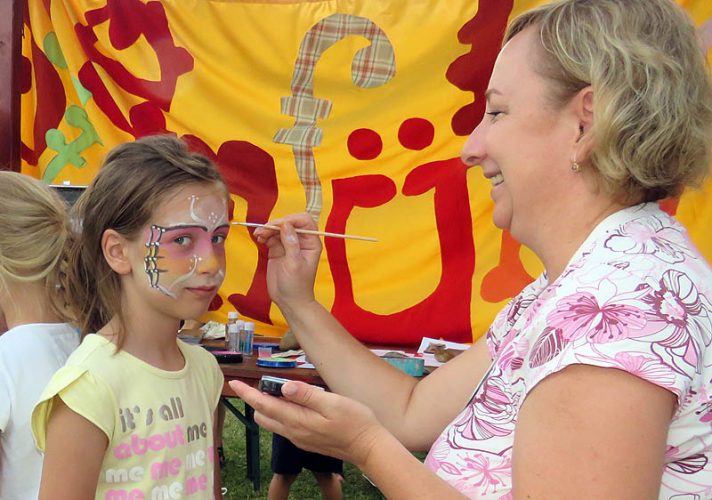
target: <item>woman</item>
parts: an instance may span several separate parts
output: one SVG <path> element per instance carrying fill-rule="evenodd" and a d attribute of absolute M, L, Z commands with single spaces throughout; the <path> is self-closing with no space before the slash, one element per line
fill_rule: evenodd
<path fill-rule="evenodd" d="M 311 288 L 321 247 L 318 239 L 295 234 L 294 227 L 315 227 L 306 215 L 277 220 L 282 232 L 264 229 L 255 232 L 270 248 L 268 279 L 270 292 L 300 342 L 335 395 L 293 381 L 282 388 L 287 401 L 265 396 L 239 383 L 231 383 L 237 394 L 257 410 L 256 421 L 302 447 L 348 460 L 362 469 L 389 498 L 446 498 L 463 494 L 475 498 L 709 498 L 712 494 L 712 347 L 712 270 L 689 241 L 683 228 L 653 203 L 700 181 L 708 170 L 712 140 L 712 85 L 690 21 L 670 0 L 567 0 L 544 5 L 512 21 L 487 90 L 487 115 L 468 139 L 461 157 L 467 166 L 480 165 L 492 184 L 493 221 L 535 252 L 547 270 L 499 314 L 485 337 L 419 383 L 383 363 L 362 347 L 315 301 Z M 406 451 L 431 449 L 423 465 Z"/>

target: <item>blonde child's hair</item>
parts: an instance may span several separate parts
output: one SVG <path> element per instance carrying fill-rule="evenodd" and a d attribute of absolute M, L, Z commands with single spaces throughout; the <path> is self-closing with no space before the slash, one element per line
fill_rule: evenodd
<path fill-rule="evenodd" d="M 67 206 L 60 196 L 47 185 L 36 179 L 16 172 L 0 171 L 0 283 L 4 286 L 9 283 L 44 283 L 52 306 L 60 317 L 67 319 L 65 284 L 67 261 L 67 247 L 71 237 L 68 221 Z"/>

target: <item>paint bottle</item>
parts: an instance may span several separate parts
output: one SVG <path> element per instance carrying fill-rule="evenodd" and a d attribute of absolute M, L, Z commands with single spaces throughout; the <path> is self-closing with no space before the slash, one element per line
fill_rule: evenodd
<path fill-rule="evenodd" d="M 244 355 L 252 355 L 253 351 L 253 343 L 255 324 L 252 322 L 244 322 L 243 328 L 240 333 L 240 352 Z"/>
<path fill-rule="evenodd" d="M 235 311 L 228 312 L 228 317 L 227 322 L 225 328 L 225 347 L 227 350 L 234 351 L 236 346 L 237 342 L 236 342 L 239 329 L 236 329 L 238 320 L 239 314 Z M 231 341 L 231 336 L 234 337 L 234 345 Z"/>

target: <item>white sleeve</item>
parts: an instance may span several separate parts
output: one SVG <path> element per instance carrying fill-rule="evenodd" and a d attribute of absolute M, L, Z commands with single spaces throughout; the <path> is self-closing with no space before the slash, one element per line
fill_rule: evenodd
<path fill-rule="evenodd" d="M 6 429 L 10 419 L 11 407 L 10 395 L 8 383 L 9 383 L 9 375 L 0 367 L 0 433 Z"/>

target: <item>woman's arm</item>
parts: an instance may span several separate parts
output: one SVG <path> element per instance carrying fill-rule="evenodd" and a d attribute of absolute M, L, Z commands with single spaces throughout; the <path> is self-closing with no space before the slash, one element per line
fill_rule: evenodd
<path fill-rule="evenodd" d="M 270 295 L 280 308 L 302 347 L 332 391 L 358 400 L 372 409 L 381 423 L 407 447 L 412 450 L 427 449 L 443 429 L 462 409 L 491 362 L 484 339 L 480 339 L 471 349 L 452 360 L 421 381 L 406 375 L 374 355 L 348 333 L 332 315 L 314 299 L 313 284 L 321 250 L 321 243 L 317 236 L 295 233 L 294 228 L 317 229 L 309 214 L 297 214 L 270 223 L 283 227 L 281 231 L 261 229 L 254 232 L 258 240 L 269 247 L 267 278 Z"/>
<path fill-rule="evenodd" d="M 60 397 L 56 397 L 52 414 L 47 427 L 46 447 L 39 496 L 39 500 L 60 500 L 70 498 L 78 500 L 94 500 L 104 454 L 108 445 L 108 439 L 102 430 L 64 404 Z"/>
<path fill-rule="evenodd" d="M 535 387 L 524 402 L 518 418 L 513 451 L 513 481 L 515 498 L 552 499 L 580 498 L 583 491 L 587 499 L 621 500 L 658 498 L 668 430 L 677 399 L 671 392 L 620 370 L 583 365 L 573 365 L 546 378 Z"/>
<path fill-rule="evenodd" d="M 255 409 L 255 420 L 260 426 L 284 436 L 301 448 L 342 459 L 354 464 L 372 480 L 388 499 L 451 498 L 463 498 L 461 494 L 437 476 L 405 449 L 396 438 L 381 426 L 370 409 L 355 401 L 300 382 L 289 382 L 282 387 L 285 398 L 281 399 L 264 394 L 240 382 L 232 381 L 230 385 L 236 394 Z"/>

